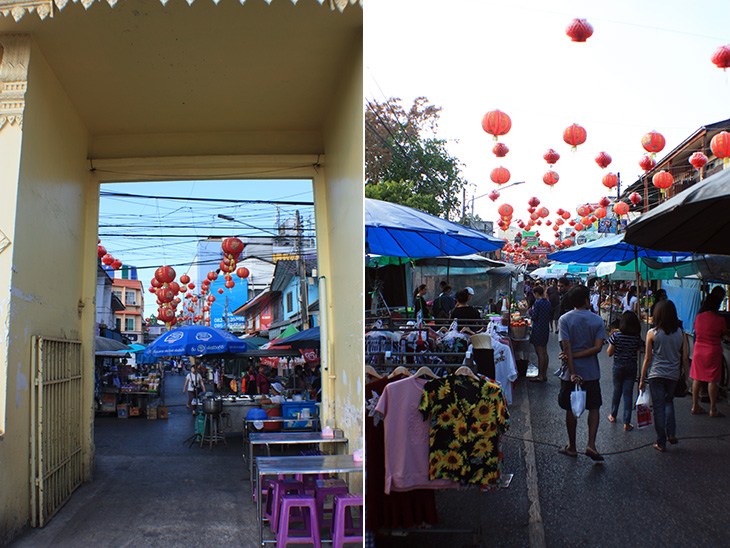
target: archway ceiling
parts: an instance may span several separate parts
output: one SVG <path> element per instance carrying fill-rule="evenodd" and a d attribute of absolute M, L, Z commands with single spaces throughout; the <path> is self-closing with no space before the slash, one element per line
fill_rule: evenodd
<path fill-rule="evenodd" d="M 184 0 L 170 0 L 165 6 L 158 0 L 120 0 L 113 8 L 105 2 L 96 2 L 86 10 L 79 4 L 70 3 L 62 10 L 55 9 L 52 17 L 42 20 L 31 12 L 16 22 L 10 17 L 0 18 L 0 32 L 30 33 L 93 137 L 128 135 L 283 132 L 320 132 L 348 55 L 362 35 L 362 7 L 350 4 L 342 12 L 315 0 L 301 0 L 295 5 L 289 0 L 275 0 L 269 5 L 263 0 L 248 0 L 242 6 L 238 0 L 222 0 L 217 6 L 210 0 L 198 0 L 190 5 Z"/>

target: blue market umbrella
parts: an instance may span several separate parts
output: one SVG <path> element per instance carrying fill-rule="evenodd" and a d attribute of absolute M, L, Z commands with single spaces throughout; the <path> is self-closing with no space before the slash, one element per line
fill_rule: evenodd
<path fill-rule="evenodd" d="M 320 346 L 320 328 L 316 326 L 289 336 L 278 341 L 271 348 L 284 347 L 288 347 L 295 350 L 318 349 Z"/>
<path fill-rule="evenodd" d="M 624 241 L 624 234 L 616 234 L 552 253 L 547 256 L 548 259 L 568 263 L 573 263 L 589 264 L 612 261 L 621 262 L 646 257 L 654 258 L 663 257 L 675 257 L 677 253 L 649 249 L 634 245 Z"/>
<path fill-rule="evenodd" d="M 494 251 L 503 247 L 506 242 L 476 230 L 408 207 L 378 200 L 365 198 L 365 231 L 366 251 L 370 253 L 395 257 L 424 257 L 459 256 L 482 252 Z"/>
<path fill-rule="evenodd" d="M 212 327 L 195 325 L 187 325 L 172 330 L 155 339 L 145 350 L 145 355 L 157 357 L 181 355 L 193 356 L 209 354 L 218 354 L 232 352 L 247 352 L 248 346 L 245 342 L 226 331 Z"/>

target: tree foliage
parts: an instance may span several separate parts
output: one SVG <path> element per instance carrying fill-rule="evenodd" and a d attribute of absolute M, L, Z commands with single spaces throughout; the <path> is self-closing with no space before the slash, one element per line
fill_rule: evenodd
<path fill-rule="evenodd" d="M 383 103 L 372 102 L 368 104 L 365 117 L 366 127 L 365 132 L 366 196 L 408 206 L 449 219 L 459 216 L 461 206 L 460 193 L 466 182 L 462 177 L 460 162 L 448 153 L 445 140 L 436 138 L 441 108 L 430 104 L 426 97 L 418 97 L 408 111 L 404 109 L 399 98 L 391 98 Z"/>

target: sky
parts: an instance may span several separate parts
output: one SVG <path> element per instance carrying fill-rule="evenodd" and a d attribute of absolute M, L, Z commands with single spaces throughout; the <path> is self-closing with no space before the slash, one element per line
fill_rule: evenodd
<path fill-rule="evenodd" d="M 313 202 L 311 181 L 266 180 L 262 181 L 195 181 L 105 184 L 101 186 L 99 229 L 101 244 L 124 264 L 138 267 L 138 275 L 146 291 L 157 267 L 170 264 L 176 270 L 177 278 L 189 270 L 193 279 L 191 265 L 195 259 L 198 240 L 211 236 L 229 237 L 234 236 L 270 235 L 275 232 L 277 210 L 276 205 L 167 200 L 162 197 L 203 198 L 222 198 L 228 200 L 259 200 Z M 306 229 L 308 218 L 314 223 L 313 207 L 301 205 L 280 205 L 279 212 L 282 220 L 293 217 L 298 209 Z M 153 294 L 145 293 L 145 318 L 156 313 L 157 306 Z M 155 199 L 109 196 L 105 193 L 121 193 L 159 197 Z M 219 214 L 231 217 L 238 222 L 219 219 Z"/>
<path fill-rule="evenodd" d="M 510 182 L 526 182 L 505 190 L 495 204 L 486 196 L 474 200 L 474 212 L 486 220 L 498 220 L 497 206 L 506 202 L 515 208 L 514 219 L 527 219 L 527 200 L 534 195 L 553 213 L 558 207 L 574 211 L 577 206 L 609 194 L 600 181 L 607 172 L 619 173 L 623 188 L 639 179 L 642 135 L 655 129 L 666 138 L 666 148 L 656 156 L 658 160 L 701 126 L 730 118 L 730 75 L 710 62 L 716 48 L 730 42 L 730 3 L 725 0 L 688 2 L 675 0 L 552 1 L 522 0 L 501 1 L 483 0 L 367 0 L 365 11 L 365 100 L 382 102 L 391 97 L 401 98 L 406 109 L 420 95 L 442 109 L 437 137 L 448 140 L 448 150 L 464 164 L 468 202 L 497 188 L 488 175 L 498 165 L 511 170 Z M 501 139 L 511 150 L 505 158 L 496 158 L 491 151 L 495 143 L 481 128 L 482 115 L 496 108 L 510 115 L 513 129 Z M 564 31 L 573 18 L 586 18 L 595 32 L 585 43 L 573 43 Z M 587 141 L 573 153 L 562 138 L 563 129 L 576 122 L 587 130 Z M 551 189 L 541 181 L 548 167 L 541 156 L 551 147 L 562 156 L 554 167 L 561 180 Z M 614 159 L 604 171 L 593 160 L 603 150 Z"/>

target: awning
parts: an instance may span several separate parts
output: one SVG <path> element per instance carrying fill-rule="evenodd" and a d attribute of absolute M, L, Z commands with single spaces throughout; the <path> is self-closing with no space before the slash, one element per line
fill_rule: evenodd
<path fill-rule="evenodd" d="M 96 336 L 95 339 L 96 355 L 105 355 L 104 352 L 117 352 L 122 351 L 126 354 L 132 351 L 130 347 L 114 339 L 104 337 Z"/>

